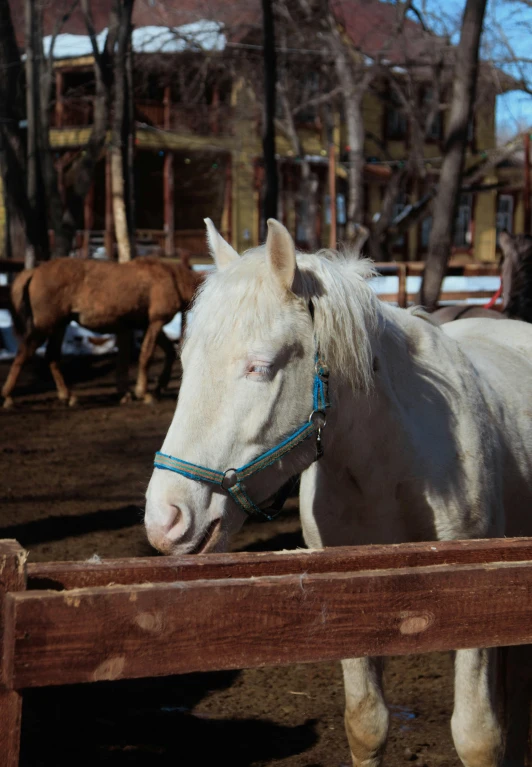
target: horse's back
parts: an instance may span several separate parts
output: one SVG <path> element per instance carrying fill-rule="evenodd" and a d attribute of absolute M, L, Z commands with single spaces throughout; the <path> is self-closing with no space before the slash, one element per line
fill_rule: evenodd
<path fill-rule="evenodd" d="M 442 330 L 457 341 L 476 369 L 479 383 L 484 392 L 485 411 L 479 414 L 485 429 L 498 431 L 497 441 L 504 453 L 504 481 L 503 486 L 505 517 L 505 536 L 532 535 L 532 325 L 516 320 L 505 320 L 496 323 L 482 319 L 471 319 L 445 325 Z M 481 453 L 477 461 L 484 460 Z"/>
<path fill-rule="evenodd" d="M 12 284 L 11 295 L 14 310 L 20 311 L 24 294 L 29 302 L 33 325 L 40 331 L 47 334 L 68 317 L 71 311 L 72 299 L 83 282 L 84 268 L 84 262 L 80 260 L 67 258 L 69 259 L 57 259 L 42 263 L 33 269 L 23 271 Z"/>
<path fill-rule="evenodd" d="M 467 344 L 470 351 L 479 348 L 480 357 L 493 357 L 495 363 L 498 355 L 505 352 L 518 352 L 525 357 L 521 360 L 528 367 L 532 366 L 532 324 L 517 320 L 503 319 L 495 324 L 488 318 L 472 318 L 453 323 L 446 323 L 442 331 L 463 344 Z"/>
<path fill-rule="evenodd" d="M 438 308 L 430 315 L 434 322 L 439 325 L 455 321 L 456 320 L 476 318 L 495 319 L 499 320 L 504 319 L 504 315 L 497 311 L 479 306 L 467 305 L 451 305 Z"/>

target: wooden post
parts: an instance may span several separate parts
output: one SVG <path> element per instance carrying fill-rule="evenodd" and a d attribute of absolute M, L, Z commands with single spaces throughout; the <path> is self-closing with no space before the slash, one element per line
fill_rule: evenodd
<path fill-rule="evenodd" d="M 64 207 L 65 206 L 66 196 L 66 191 L 65 187 L 64 176 L 65 156 L 61 155 L 58 160 L 56 164 L 57 180 L 59 196 Z"/>
<path fill-rule="evenodd" d="M 232 243 L 232 195 L 233 191 L 232 176 L 232 156 L 230 153 L 227 158 L 225 177 L 224 203 L 222 219 L 223 223 L 222 228 L 223 234 L 229 243 Z"/>
<path fill-rule="evenodd" d="M 175 228 L 174 219 L 174 152 L 167 150 L 164 157 L 163 176 L 164 223 L 165 245 L 165 255 L 172 258 L 175 254 L 175 241 L 174 232 Z"/>
<path fill-rule="evenodd" d="M 105 176 L 105 237 L 104 239 L 106 252 L 109 259 L 113 259 L 113 210 L 112 187 L 111 157 L 108 149 L 106 153 Z"/>
<path fill-rule="evenodd" d="M 84 258 L 89 258 L 89 253 L 90 235 L 93 227 L 94 217 L 94 181 L 90 187 L 85 197 L 84 202 L 83 215 L 84 213 L 84 225 L 83 246 L 82 246 Z"/>
<path fill-rule="evenodd" d="M 337 248 L 337 231 L 336 208 L 336 168 L 335 147 L 333 142 L 329 143 L 329 185 L 330 207 L 330 226 L 329 247 L 334 250 Z"/>
<path fill-rule="evenodd" d="M 531 194 L 530 171 L 530 133 L 527 131 L 524 135 L 524 234 L 530 234 L 531 230 Z"/>
<path fill-rule="evenodd" d="M 22 707 L 22 694 L 12 688 L 15 632 L 12 612 L 5 597 L 8 592 L 25 590 L 25 569 L 26 553 L 15 540 L 2 540 L 0 544 L 0 633 L 1 645 L 0 686 L 0 767 L 18 767 L 19 759 L 21 719 Z"/>
<path fill-rule="evenodd" d="M 164 90 L 163 105 L 163 124 L 164 130 L 170 130 L 171 122 L 171 90 L 170 86 L 165 86 Z"/>
<path fill-rule="evenodd" d="M 402 308 L 406 308 L 408 303 L 407 290 L 407 265 L 404 263 L 397 264 L 398 278 L 398 293 L 397 298 L 398 306 Z"/>
<path fill-rule="evenodd" d="M 220 103 L 218 86 L 219 85 L 215 84 L 213 90 L 212 99 L 211 104 L 209 110 L 209 116 L 210 130 L 213 135 L 218 135 L 220 131 L 220 122 L 219 105 Z"/>
<path fill-rule="evenodd" d="M 55 114 L 55 128 L 62 128 L 64 120 L 64 102 L 63 98 L 64 76 L 63 72 L 58 69 L 55 74 L 56 91 Z"/>

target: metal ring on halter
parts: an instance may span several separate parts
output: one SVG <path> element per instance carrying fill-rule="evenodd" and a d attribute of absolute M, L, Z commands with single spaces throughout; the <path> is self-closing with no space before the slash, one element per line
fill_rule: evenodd
<path fill-rule="evenodd" d="M 230 488 L 234 486 L 238 483 L 238 477 L 236 469 L 230 468 L 225 471 L 220 483 L 220 485 L 224 490 L 228 490 Z M 234 474 L 229 475 L 230 471 Z"/>
<path fill-rule="evenodd" d="M 326 414 L 324 410 L 313 410 L 309 417 L 309 422 L 313 423 L 317 428 L 319 431 L 326 426 Z"/>

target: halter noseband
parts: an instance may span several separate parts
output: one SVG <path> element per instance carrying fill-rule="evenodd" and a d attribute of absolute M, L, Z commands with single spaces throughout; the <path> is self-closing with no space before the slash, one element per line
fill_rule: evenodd
<path fill-rule="evenodd" d="M 227 491 L 236 504 L 249 516 L 257 515 L 268 520 L 274 519 L 280 511 L 273 515 L 269 514 L 254 503 L 247 494 L 243 481 L 281 459 L 306 439 L 316 434 L 316 461 L 323 456 L 321 432 L 326 424 L 326 409 L 330 407 L 328 392 L 328 370 L 316 353 L 315 370 L 313 386 L 313 409 L 307 421 L 277 445 L 238 469 L 229 468 L 224 472 L 190 463 L 160 452 L 156 453 L 154 464 L 156 468 L 169 470 L 191 479 L 218 485 Z"/>

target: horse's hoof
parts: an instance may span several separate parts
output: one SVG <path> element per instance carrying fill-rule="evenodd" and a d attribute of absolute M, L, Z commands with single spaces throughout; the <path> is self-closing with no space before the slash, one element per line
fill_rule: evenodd
<path fill-rule="evenodd" d="M 122 397 L 120 400 L 120 404 L 122 405 L 131 403 L 133 399 L 131 392 L 126 392 Z"/>
<path fill-rule="evenodd" d="M 71 395 L 68 400 L 68 403 L 69 407 L 73 407 L 77 405 L 78 404 L 78 400 L 77 396 L 73 395 Z"/>
<path fill-rule="evenodd" d="M 13 408 L 14 404 L 13 398 L 9 396 L 4 398 L 3 407 L 3 408 L 8 409 Z"/>
<path fill-rule="evenodd" d="M 151 393 L 147 393 L 143 396 L 142 400 L 144 404 L 155 404 L 156 400 L 156 399 Z"/>

